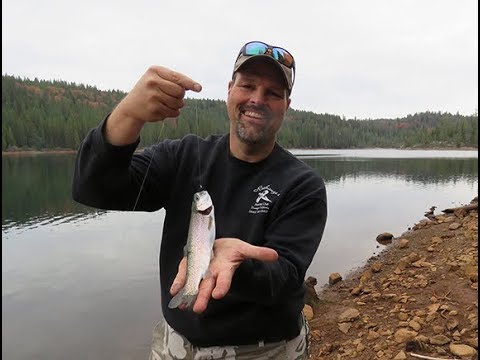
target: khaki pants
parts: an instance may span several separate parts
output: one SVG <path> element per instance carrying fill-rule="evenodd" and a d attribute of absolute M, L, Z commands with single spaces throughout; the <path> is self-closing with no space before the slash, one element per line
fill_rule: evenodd
<path fill-rule="evenodd" d="M 252 345 L 247 345 L 220 347 L 195 347 L 184 337 L 169 326 L 163 318 L 156 325 L 153 331 L 153 337 L 151 351 L 149 360 L 213 360 L 217 359 L 236 360 L 301 360 L 308 359 L 308 335 L 309 329 L 306 321 L 304 318 L 300 335 L 289 341 L 284 341 L 272 343 L 260 343 Z"/>

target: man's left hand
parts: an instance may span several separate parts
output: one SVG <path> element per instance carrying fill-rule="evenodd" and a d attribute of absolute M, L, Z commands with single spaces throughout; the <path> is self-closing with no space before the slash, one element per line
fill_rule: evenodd
<path fill-rule="evenodd" d="M 211 298 L 220 299 L 224 297 L 228 292 L 230 288 L 232 279 L 235 271 L 245 259 L 249 258 L 264 261 L 276 261 L 279 257 L 275 250 L 265 247 L 255 246 L 236 238 L 220 238 L 215 240 L 213 251 L 213 256 L 209 268 L 209 274 L 201 281 L 198 294 L 193 307 L 193 311 L 197 313 L 201 313 L 206 310 L 208 303 Z M 174 296 L 184 285 L 186 281 L 186 275 L 187 261 L 185 256 L 179 266 L 177 275 L 170 290 L 171 295 Z"/>

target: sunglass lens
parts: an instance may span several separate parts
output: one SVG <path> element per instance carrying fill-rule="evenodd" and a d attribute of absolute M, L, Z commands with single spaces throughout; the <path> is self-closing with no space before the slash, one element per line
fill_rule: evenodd
<path fill-rule="evenodd" d="M 248 43 L 245 47 L 245 54 L 248 55 L 254 55 L 265 54 L 268 48 L 265 44 L 258 42 L 250 42 L 252 43 Z"/>
<path fill-rule="evenodd" d="M 278 60 L 281 63 L 287 66 L 288 67 L 292 67 L 293 63 L 293 58 L 288 52 L 283 49 L 279 48 L 273 48 L 273 54 L 274 58 Z"/>

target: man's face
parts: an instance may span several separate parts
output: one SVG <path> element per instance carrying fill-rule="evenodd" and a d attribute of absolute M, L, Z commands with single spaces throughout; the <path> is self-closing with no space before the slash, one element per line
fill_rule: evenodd
<path fill-rule="evenodd" d="M 227 103 L 227 108 L 230 121 L 231 136 L 245 144 L 252 145 L 272 145 L 281 126 L 290 102 L 284 81 L 280 70 L 266 59 L 259 58 L 250 60 L 236 74 L 234 78 L 229 84 Z"/>

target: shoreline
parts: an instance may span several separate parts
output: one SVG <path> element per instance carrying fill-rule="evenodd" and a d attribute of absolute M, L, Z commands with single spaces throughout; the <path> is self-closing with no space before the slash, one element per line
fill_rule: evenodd
<path fill-rule="evenodd" d="M 478 146 L 477 148 L 473 147 L 445 148 L 440 148 L 434 147 L 430 148 L 426 147 L 416 148 L 359 148 L 339 149 L 307 148 L 298 148 L 286 149 L 289 150 L 307 150 L 311 151 L 332 150 L 350 150 L 373 149 L 379 150 L 384 149 L 389 149 L 404 150 L 408 151 L 413 150 L 420 150 L 453 151 L 455 150 L 460 151 L 478 151 Z M 2 156 L 19 156 L 32 155 L 55 154 L 74 154 L 78 152 L 78 150 L 68 149 L 48 149 L 43 150 L 24 150 L 6 151 L 2 151 Z M 144 149 L 138 149 L 134 152 L 142 151 Z"/>
<path fill-rule="evenodd" d="M 413 359 L 415 355 L 428 356 L 432 359 L 478 359 L 478 199 L 475 208 L 456 208 L 450 213 L 442 209 L 442 214 L 421 219 L 412 228 L 396 238 L 379 254 L 371 257 L 364 266 L 352 270 L 340 281 L 322 286 L 316 293 L 317 298 L 310 307 L 312 312 L 308 320 L 311 331 L 311 360 L 333 360 L 353 358 L 357 360 L 390 359 L 398 360 Z M 475 198 L 470 204 L 475 204 Z"/>
<path fill-rule="evenodd" d="M 2 156 L 19 156 L 38 155 L 44 155 L 65 154 L 76 154 L 77 150 L 64 149 L 60 150 L 61 149 L 57 150 L 36 150 L 14 151 L 2 151 Z"/>

